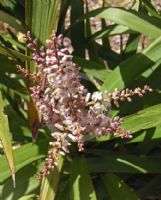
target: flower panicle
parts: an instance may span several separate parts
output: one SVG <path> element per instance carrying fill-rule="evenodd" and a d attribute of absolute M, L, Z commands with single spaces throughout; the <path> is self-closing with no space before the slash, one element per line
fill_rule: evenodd
<path fill-rule="evenodd" d="M 120 136 L 123 138 L 132 138 L 132 132 L 121 128 L 122 120 L 119 116 L 112 118 L 109 113 L 112 101 L 117 105 L 117 101 L 126 99 L 130 102 L 132 95 L 137 95 L 142 96 L 146 93 L 151 91 L 150 86 L 144 86 L 144 89 L 138 88 L 132 91 L 133 90 L 126 89 L 120 92 L 116 89 L 113 94 L 106 91 L 103 93 L 97 91 L 90 94 L 85 87 L 81 84 L 79 74 L 80 68 L 73 61 L 72 56 L 69 52 L 68 48 L 64 47 L 63 42 L 63 35 L 56 36 L 54 32 L 52 33 L 51 38 L 46 41 L 46 50 L 44 47 L 38 48 L 36 40 L 32 40 L 30 32 L 27 32 L 25 36 L 29 48 L 33 50 L 33 58 L 39 70 L 37 73 L 38 82 L 35 82 L 35 85 L 30 88 L 31 95 L 38 109 L 42 116 L 44 123 L 52 133 L 52 142 L 49 143 L 50 147 L 45 163 L 44 169 L 39 173 L 38 178 L 40 179 L 49 174 L 57 164 L 60 154 L 64 156 L 70 152 L 69 146 L 75 141 L 78 145 L 78 151 L 84 151 L 84 140 L 86 135 L 96 136 L 109 135 Z M 54 132 L 53 130 L 58 130 Z"/>

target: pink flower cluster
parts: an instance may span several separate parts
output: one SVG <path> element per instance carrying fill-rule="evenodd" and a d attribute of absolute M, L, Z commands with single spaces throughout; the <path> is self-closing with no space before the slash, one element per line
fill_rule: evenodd
<path fill-rule="evenodd" d="M 152 90 L 147 85 L 142 89 L 138 88 L 134 91 L 127 89 L 120 92 L 116 90 L 113 94 L 107 92 L 101 93 L 97 91 L 92 94 L 88 92 L 86 88 L 81 84 L 79 75 L 78 75 L 80 68 L 72 61 L 72 57 L 67 48 L 63 46 L 63 39 L 62 35 L 57 36 L 53 33 L 50 39 L 46 41 L 47 45 L 46 49 L 43 47 L 39 49 L 37 45 L 37 41 L 32 39 L 28 31 L 25 37 L 29 48 L 33 50 L 33 58 L 36 64 L 40 69 L 36 76 L 39 80 L 36 85 L 30 88 L 31 94 L 39 111 L 41 114 L 44 122 L 52 133 L 53 141 L 49 143 L 51 147 L 45 161 L 45 167 L 40 173 L 38 177 L 41 178 L 49 174 L 52 169 L 57 165 L 59 154 L 66 155 L 69 151 L 69 145 L 73 142 L 77 142 L 79 150 L 81 152 L 84 148 L 84 135 L 92 135 L 99 136 L 112 134 L 127 138 L 131 138 L 131 132 L 121 128 L 122 119 L 119 116 L 112 118 L 108 115 L 107 106 L 109 109 L 112 101 L 118 106 L 118 100 L 122 100 L 126 99 L 130 101 L 130 96 L 136 94 L 141 95 Z"/>

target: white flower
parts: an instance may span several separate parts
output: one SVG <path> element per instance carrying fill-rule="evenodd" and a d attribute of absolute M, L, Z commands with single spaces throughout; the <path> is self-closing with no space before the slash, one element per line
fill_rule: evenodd
<path fill-rule="evenodd" d="M 91 97 L 91 93 L 87 93 L 86 97 L 85 98 L 86 103 L 89 102 L 89 101 Z"/>
<path fill-rule="evenodd" d="M 92 100 L 97 101 L 103 100 L 102 99 L 102 93 L 101 93 L 97 91 L 93 93 L 92 96 Z"/>

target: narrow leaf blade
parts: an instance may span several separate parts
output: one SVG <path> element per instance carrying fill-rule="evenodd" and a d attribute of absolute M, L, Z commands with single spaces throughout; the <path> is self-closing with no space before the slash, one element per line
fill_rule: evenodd
<path fill-rule="evenodd" d="M 71 200 L 76 200 L 74 199 L 81 200 L 83 199 L 88 200 L 96 200 L 96 196 L 89 173 L 87 166 L 86 161 L 83 157 L 78 158 L 78 157 L 73 160 L 71 168 L 71 176 L 70 180 L 71 188 Z"/>
<path fill-rule="evenodd" d="M 9 130 L 8 120 L 7 116 L 3 113 L 4 109 L 3 105 L 3 101 L 1 93 L 0 94 L 0 106 L 1 104 L 0 109 L 0 139 L 2 143 L 7 159 L 10 169 L 11 173 L 12 173 L 12 177 L 14 186 L 15 188 L 15 164 L 13 154 L 11 140 L 11 138 Z"/>
<path fill-rule="evenodd" d="M 63 165 L 63 161 L 64 161 L 62 156 L 59 156 L 59 161 L 58 166 L 56 166 L 51 174 L 50 173 L 47 177 L 43 178 L 41 185 L 39 200 L 53 200 L 55 198 L 57 191 L 59 183 L 60 175 L 61 170 Z"/>
<path fill-rule="evenodd" d="M 117 176 L 113 174 L 106 174 L 108 175 L 102 176 L 103 181 L 108 192 L 110 196 L 111 200 L 116 200 L 120 199 L 129 200 L 139 200 L 139 199 L 135 193 L 128 187 L 129 186 L 125 184 L 124 181 Z"/>

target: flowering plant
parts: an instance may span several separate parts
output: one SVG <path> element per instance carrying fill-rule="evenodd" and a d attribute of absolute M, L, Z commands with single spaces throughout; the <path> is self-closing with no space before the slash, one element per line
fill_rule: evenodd
<path fill-rule="evenodd" d="M 133 200 L 155 198 L 160 198 L 161 165 L 160 160 L 161 119 L 160 115 L 161 83 L 160 79 L 161 65 L 160 53 L 161 51 L 160 4 L 159 0 L 75 0 L 33 0 L 18 1 L 14 0 L 2 1 L 0 3 L 0 123 L 0 199 L 13 200 L 23 199 L 56 200 L 81 200 L 128 199 Z"/>

